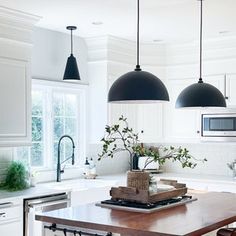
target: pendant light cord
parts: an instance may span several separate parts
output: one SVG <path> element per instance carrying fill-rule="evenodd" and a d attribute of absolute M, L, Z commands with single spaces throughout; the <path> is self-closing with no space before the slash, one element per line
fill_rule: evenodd
<path fill-rule="evenodd" d="M 137 62 L 135 71 L 141 71 L 140 64 L 139 65 L 140 61 L 139 63 L 140 55 L 139 57 L 140 51 L 140 47 L 139 43 L 140 45 L 139 33 L 140 15 L 140 4 L 139 0 L 137 0 L 137 46 L 136 44 L 137 48 Z"/>
<path fill-rule="evenodd" d="M 71 31 L 71 56 L 73 53 L 73 41 L 72 28 Z"/>
<path fill-rule="evenodd" d="M 200 72 L 199 83 L 203 83 L 202 76 L 202 51 L 203 45 L 202 47 L 203 41 L 202 43 L 203 33 L 203 0 L 200 0 L 200 6 L 201 4 L 200 9 Z"/>

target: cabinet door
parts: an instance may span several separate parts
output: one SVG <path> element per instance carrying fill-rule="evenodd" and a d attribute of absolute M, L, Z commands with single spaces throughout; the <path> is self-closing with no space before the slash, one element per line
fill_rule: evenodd
<path fill-rule="evenodd" d="M 0 104 L 1 115 L 0 118 L 0 146 L 9 146 L 16 145 L 29 144 L 31 139 L 30 132 L 31 134 L 30 125 L 30 83 L 27 72 L 27 62 L 18 60 L 10 59 L 0 58 L 0 71 L 1 75 L 0 80 L 0 97 L 1 95 Z"/>
<path fill-rule="evenodd" d="M 4 224 L 0 224 L 0 235 L 3 236 L 22 236 L 23 234 L 23 226 L 21 221 L 19 220 L 15 220 L 17 221 L 4 222 Z"/>
<path fill-rule="evenodd" d="M 182 141 L 191 142 L 198 142 L 200 135 L 199 129 L 200 125 L 200 111 L 185 109 L 175 109 L 175 103 L 178 96 L 182 90 L 191 84 L 196 83 L 196 81 L 192 79 L 186 79 L 184 80 L 177 80 L 169 81 L 168 85 L 168 89 L 170 98 L 170 102 L 164 105 L 165 113 L 165 117 L 164 122 L 165 126 L 165 140 L 168 142 L 184 142 Z"/>
<path fill-rule="evenodd" d="M 226 96 L 229 98 L 225 101 L 227 101 L 227 106 L 230 106 L 235 107 L 236 105 L 236 92 L 235 94 L 236 88 L 236 75 L 226 75 Z"/>
<path fill-rule="evenodd" d="M 221 91 L 221 92 L 225 97 L 225 90 L 224 75 L 214 75 L 212 76 L 207 76 L 203 77 L 203 81 L 210 84 L 214 86 Z"/>
<path fill-rule="evenodd" d="M 132 104 L 109 104 L 109 124 L 112 125 L 119 123 L 119 117 L 123 116 L 128 119 L 127 120 L 129 128 L 132 128 L 136 133 L 138 130 L 138 123 L 137 125 L 138 118 L 137 120 L 138 114 L 138 105 Z"/>
<path fill-rule="evenodd" d="M 138 130 L 140 142 L 147 143 L 152 143 L 161 142 L 163 137 L 162 126 L 162 104 L 146 104 L 144 105 L 139 105 L 138 110 Z"/>
<path fill-rule="evenodd" d="M 110 190 L 112 186 L 108 186 L 104 187 L 98 188 L 84 190 L 82 191 L 72 191 L 71 194 L 71 205 L 72 207 L 85 204 L 96 202 L 108 199 L 110 199 Z"/>

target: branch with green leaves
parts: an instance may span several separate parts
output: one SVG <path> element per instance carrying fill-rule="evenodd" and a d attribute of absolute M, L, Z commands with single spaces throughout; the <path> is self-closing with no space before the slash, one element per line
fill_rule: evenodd
<path fill-rule="evenodd" d="M 178 147 L 171 146 L 167 148 L 162 146 L 158 147 L 145 147 L 141 146 L 136 146 L 135 150 L 138 155 L 141 156 L 146 156 L 148 157 L 145 162 L 143 170 L 144 169 L 151 163 L 154 162 L 158 162 L 160 166 L 161 165 L 162 165 L 167 161 L 165 160 L 170 160 L 173 162 L 177 161 L 180 162 L 183 168 L 187 167 L 188 168 L 194 168 L 197 166 L 197 162 L 204 162 L 208 160 L 204 159 L 200 160 L 193 157 L 186 148 Z"/>
<path fill-rule="evenodd" d="M 183 168 L 187 167 L 192 169 L 196 167 L 198 161 L 205 162 L 207 159 L 199 160 L 193 157 L 186 148 L 179 147 L 175 147 L 171 146 L 167 148 L 162 146 L 158 147 L 145 147 L 141 144 L 138 143 L 138 136 L 128 124 L 127 119 L 122 116 L 119 119 L 119 123 L 111 126 L 107 125 L 105 128 L 105 134 L 101 141 L 103 144 L 102 148 L 102 152 L 97 156 L 99 156 L 98 161 L 105 157 L 113 158 L 117 152 L 125 151 L 129 153 L 130 159 L 130 164 L 131 166 L 133 154 L 137 154 L 139 156 L 146 156 L 148 157 L 144 166 L 144 170 L 151 162 L 157 162 L 162 166 L 167 160 L 176 161 L 180 162 Z"/>
<path fill-rule="evenodd" d="M 100 159 L 104 157 L 109 157 L 113 158 L 114 154 L 121 151 L 126 151 L 129 153 L 130 159 L 130 163 L 131 163 L 133 152 L 134 154 L 134 149 L 138 144 L 138 134 L 135 133 L 131 127 L 130 129 L 126 117 L 125 119 L 122 115 L 119 119 L 119 124 L 116 124 L 111 126 L 107 125 L 105 128 L 105 134 L 101 141 L 103 143 L 102 152 L 97 156 L 99 156 L 98 160 L 102 160 Z"/>

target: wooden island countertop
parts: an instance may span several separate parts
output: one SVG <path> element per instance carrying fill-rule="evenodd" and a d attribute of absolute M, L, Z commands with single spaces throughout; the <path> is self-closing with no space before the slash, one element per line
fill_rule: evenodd
<path fill-rule="evenodd" d="M 138 213 L 112 209 L 102 208 L 93 204 L 82 205 L 77 207 L 63 209 L 36 215 L 36 220 L 48 223 L 53 223 L 70 226 L 99 230 L 109 232 L 119 233 L 123 236 L 148 236 L 179 235 L 202 235 L 236 221 L 236 194 L 230 193 L 223 193 L 210 192 L 206 193 L 197 193 L 193 195 L 199 199 L 187 204 L 151 213 Z"/>

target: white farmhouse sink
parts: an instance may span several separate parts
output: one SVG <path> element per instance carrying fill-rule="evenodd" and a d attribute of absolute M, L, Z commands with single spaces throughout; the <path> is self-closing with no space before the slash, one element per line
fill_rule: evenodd
<path fill-rule="evenodd" d="M 74 191 L 91 189 L 96 188 L 100 188 L 108 186 L 116 186 L 117 182 L 118 181 L 112 180 L 93 179 L 76 179 L 72 180 L 65 180 L 61 182 L 47 183 L 47 188 L 53 189 L 56 190 L 69 190 Z"/>

